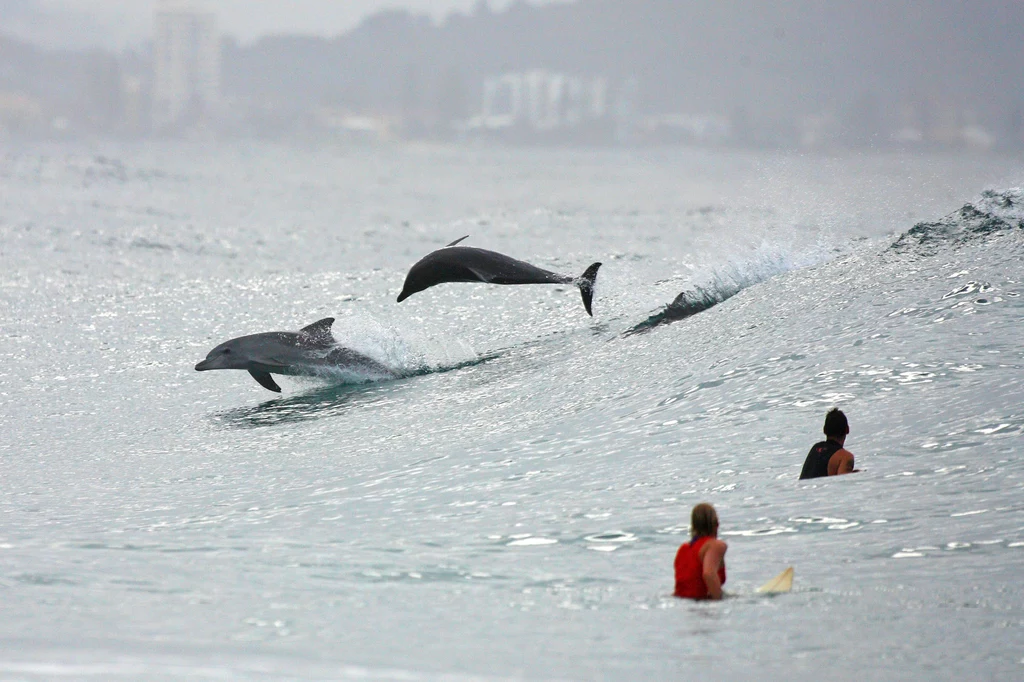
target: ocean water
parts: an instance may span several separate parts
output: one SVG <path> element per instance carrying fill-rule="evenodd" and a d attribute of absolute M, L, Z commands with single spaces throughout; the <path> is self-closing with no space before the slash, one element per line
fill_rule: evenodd
<path fill-rule="evenodd" d="M 238 144 L 4 148 L 0 165 L 0 680 L 391 679 L 1021 679 L 1024 675 L 1024 197 L 1024 162 L 1001 157 L 868 155 L 809 156 L 698 151 L 562 151 L 429 148 L 308 149 Z M 281 377 L 282 395 L 267 392 L 242 371 L 194 372 L 193 367 L 215 344 L 245 334 L 298 328 L 329 315 L 338 341 L 391 367 L 404 378 L 364 383 L 345 373 L 313 379 Z M 468 233 L 467 245 L 493 249 L 569 275 L 601 260 L 592 319 L 572 286 L 441 285 L 395 303 L 408 267 L 430 251 Z M 729 551 L 725 602 L 694 603 L 672 599 L 672 559 L 697 501 L 716 505 Z M 846 410 L 860 474 L 799 483 L 799 469 L 831 406 Z M 791 564 L 795 589 L 785 596 L 758 597 L 755 587 Z M 666 314 L 673 300 L 692 316 Z"/>

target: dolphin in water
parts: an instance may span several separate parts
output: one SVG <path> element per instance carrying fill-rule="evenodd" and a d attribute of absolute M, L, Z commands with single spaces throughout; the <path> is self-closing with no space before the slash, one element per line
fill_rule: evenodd
<path fill-rule="evenodd" d="M 296 332 L 269 332 L 234 338 L 219 345 L 209 352 L 206 358 L 195 366 L 196 371 L 227 369 L 247 370 L 258 383 L 268 390 L 281 393 L 280 387 L 270 374 L 297 376 L 323 376 L 325 372 L 338 369 L 351 370 L 367 377 L 394 379 L 399 377 L 398 373 L 369 357 L 337 344 L 330 330 L 335 318 L 324 318 Z"/>
<path fill-rule="evenodd" d="M 705 311 L 723 302 L 740 291 L 739 287 L 722 290 L 717 290 L 701 287 L 697 287 L 692 290 L 683 291 L 669 304 L 643 322 L 636 325 L 625 332 L 626 336 L 645 333 L 659 326 L 679 321 Z"/>
<path fill-rule="evenodd" d="M 602 263 L 598 262 L 591 264 L 582 275 L 575 278 L 548 271 L 499 253 L 478 248 L 457 246 L 467 235 L 429 254 L 413 265 L 406 277 L 403 288 L 397 299 L 399 303 L 413 294 L 439 284 L 449 282 L 480 282 L 505 285 L 526 284 L 574 284 L 580 289 L 585 309 L 592 317 L 592 299 L 597 272 Z"/>

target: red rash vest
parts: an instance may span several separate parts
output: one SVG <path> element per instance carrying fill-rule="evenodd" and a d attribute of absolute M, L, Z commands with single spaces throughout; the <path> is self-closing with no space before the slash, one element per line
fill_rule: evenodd
<path fill-rule="evenodd" d="M 703 578 L 703 567 L 699 557 L 701 548 L 711 536 L 704 536 L 693 540 L 680 546 L 674 562 L 675 574 L 675 589 L 674 596 L 678 597 L 696 599 L 705 599 L 709 596 L 706 584 Z M 718 576 L 722 585 L 726 582 L 726 573 L 724 560 L 718 569 Z"/>

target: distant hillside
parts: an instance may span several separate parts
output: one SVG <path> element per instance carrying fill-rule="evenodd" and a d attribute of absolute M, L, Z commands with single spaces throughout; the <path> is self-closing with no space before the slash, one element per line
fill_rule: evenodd
<path fill-rule="evenodd" d="M 548 134 L 538 122 L 545 92 L 553 110 L 572 98 L 578 120 L 583 88 L 590 87 L 592 110 L 604 112 L 573 132 L 575 141 L 719 143 L 816 147 L 877 144 L 991 149 L 1024 148 L 1024 0 L 918 0 L 765 0 L 583 0 L 534 6 L 520 1 L 497 13 L 481 2 L 471 14 L 453 14 L 442 23 L 405 11 L 381 11 L 339 38 L 275 35 L 246 46 L 225 39 L 222 60 L 223 101 L 213 124 L 232 134 L 276 135 L 348 125 L 376 127 L 381 136 L 453 135 L 453 131 L 491 130 L 498 101 L 515 100 L 516 121 L 501 133 L 508 139 L 545 140 Z M 66 116 L 78 131 L 146 131 L 152 71 L 150 51 L 49 50 L 3 35 L 6 28 L 35 21 L 24 6 L 0 5 L 0 81 L 0 128 L 27 128 L 26 117 L 37 129 Z M 534 128 L 523 134 L 522 111 L 530 108 Z M 486 87 L 493 107 L 481 112 Z"/>
<path fill-rule="evenodd" d="M 869 129 L 879 119 L 892 119 L 908 104 L 926 104 L 928 109 L 965 111 L 999 127 L 1024 100 L 1024 3 L 1006 0 L 966 3 L 961 0 L 773 1 L 753 3 L 737 0 L 583 0 L 577 3 L 533 6 L 520 2 L 497 14 L 483 7 L 471 15 L 455 15 L 439 26 L 424 17 L 397 11 L 379 13 L 345 36 L 333 39 L 288 36 L 270 37 L 246 47 L 230 45 L 224 60 L 226 90 L 234 95 L 300 108 L 316 103 L 349 104 L 396 111 L 413 103 L 432 106 L 457 79 L 472 98 L 485 76 L 504 71 L 543 67 L 570 73 L 603 74 L 613 79 L 636 78 L 642 112 L 709 112 L 784 120 L 826 109 L 851 113 Z"/>

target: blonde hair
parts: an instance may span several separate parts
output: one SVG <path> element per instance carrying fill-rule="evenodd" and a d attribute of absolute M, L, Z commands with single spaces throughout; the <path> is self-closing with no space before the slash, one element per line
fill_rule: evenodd
<path fill-rule="evenodd" d="M 704 502 L 696 505 L 691 512 L 691 535 L 694 537 L 712 536 L 716 534 L 719 524 L 717 513 L 711 504 Z"/>

